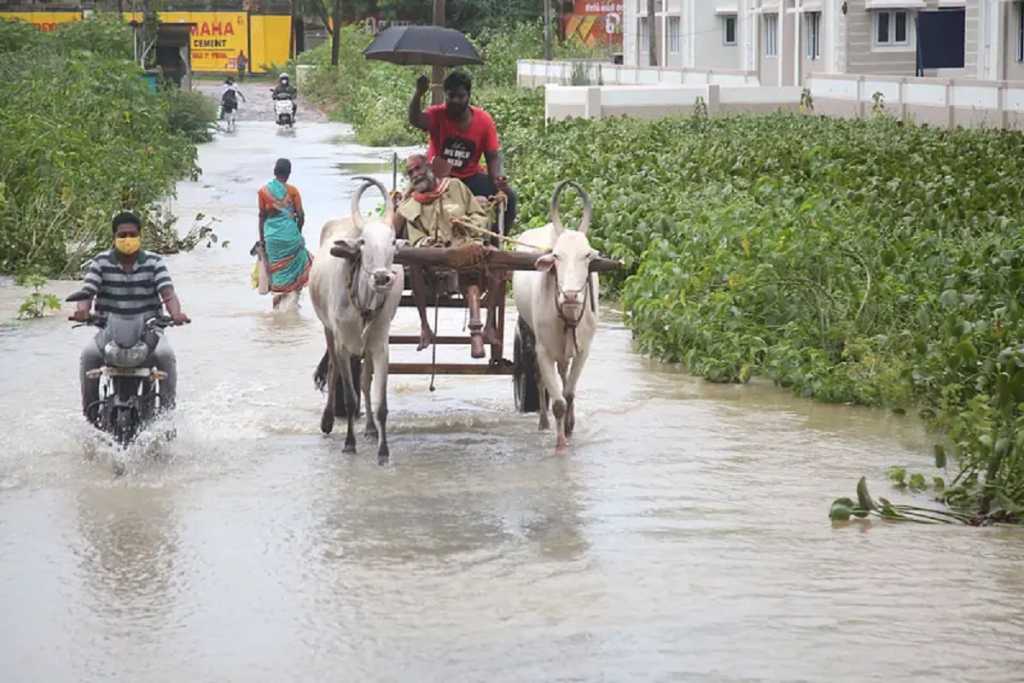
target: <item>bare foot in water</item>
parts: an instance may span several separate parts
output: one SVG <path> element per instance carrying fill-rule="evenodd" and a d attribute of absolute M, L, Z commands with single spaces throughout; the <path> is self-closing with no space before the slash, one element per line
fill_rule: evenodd
<path fill-rule="evenodd" d="M 429 325 L 421 325 L 420 340 L 416 350 L 418 351 L 425 349 L 433 343 L 434 339 L 433 333 Z"/>

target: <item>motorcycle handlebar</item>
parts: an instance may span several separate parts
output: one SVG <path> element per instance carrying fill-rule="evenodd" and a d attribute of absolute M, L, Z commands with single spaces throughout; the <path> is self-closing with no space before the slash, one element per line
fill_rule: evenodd
<path fill-rule="evenodd" d="M 168 316 L 160 315 L 145 320 L 145 328 L 151 328 L 156 327 L 163 328 L 181 326 Z M 74 328 L 85 326 L 95 326 L 101 328 L 105 327 L 107 320 L 105 316 L 90 315 L 87 321 L 81 321 L 73 317 L 69 317 L 69 321 L 79 323 L 72 327 Z"/>

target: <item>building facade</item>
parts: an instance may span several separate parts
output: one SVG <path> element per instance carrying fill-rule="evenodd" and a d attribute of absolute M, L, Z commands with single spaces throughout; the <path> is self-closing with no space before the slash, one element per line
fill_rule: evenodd
<path fill-rule="evenodd" d="M 705 71 L 734 70 L 756 73 L 762 86 L 795 86 L 804 84 L 808 75 L 816 73 L 879 75 L 912 77 L 916 75 L 919 15 L 924 12 L 951 12 L 963 14 L 964 67 L 926 70 L 925 76 L 976 78 L 991 80 L 1024 80 L 1024 0 L 656 0 L 654 17 L 647 17 L 647 0 L 628 0 L 624 6 L 623 33 L 624 63 L 636 66 L 650 66 L 648 27 L 653 23 L 657 66 Z"/>

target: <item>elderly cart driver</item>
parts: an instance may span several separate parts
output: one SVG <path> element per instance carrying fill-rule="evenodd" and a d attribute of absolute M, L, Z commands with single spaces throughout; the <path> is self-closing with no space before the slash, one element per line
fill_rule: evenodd
<path fill-rule="evenodd" d="M 413 154 L 406 161 L 406 172 L 409 182 L 409 191 L 395 213 L 396 235 L 405 236 L 414 247 L 461 248 L 466 264 L 479 263 L 483 255 L 489 216 L 467 187 L 458 178 L 450 177 L 439 180 L 425 155 Z M 500 276 L 484 278 L 480 270 L 459 270 L 458 284 L 466 299 L 470 320 L 471 355 L 475 358 L 484 358 L 484 343 L 498 343 L 495 323 L 496 307 L 489 300 L 486 330 L 481 323 L 480 308 L 481 293 L 494 286 Z M 410 266 L 410 276 L 414 299 L 419 312 L 421 329 L 418 351 L 432 344 L 434 333 L 427 320 L 426 307 L 428 294 L 444 287 L 445 281 L 429 276 L 422 267 Z"/>

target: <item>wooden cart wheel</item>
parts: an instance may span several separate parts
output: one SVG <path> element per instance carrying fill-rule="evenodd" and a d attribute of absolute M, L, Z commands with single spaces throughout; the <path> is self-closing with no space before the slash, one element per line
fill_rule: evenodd
<path fill-rule="evenodd" d="M 513 375 L 513 383 L 515 406 L 518 413 L 538 412 L 540 402 L 535 351 L 535 336 L 521 317 L 518 317 L 514 342 Z"/>

